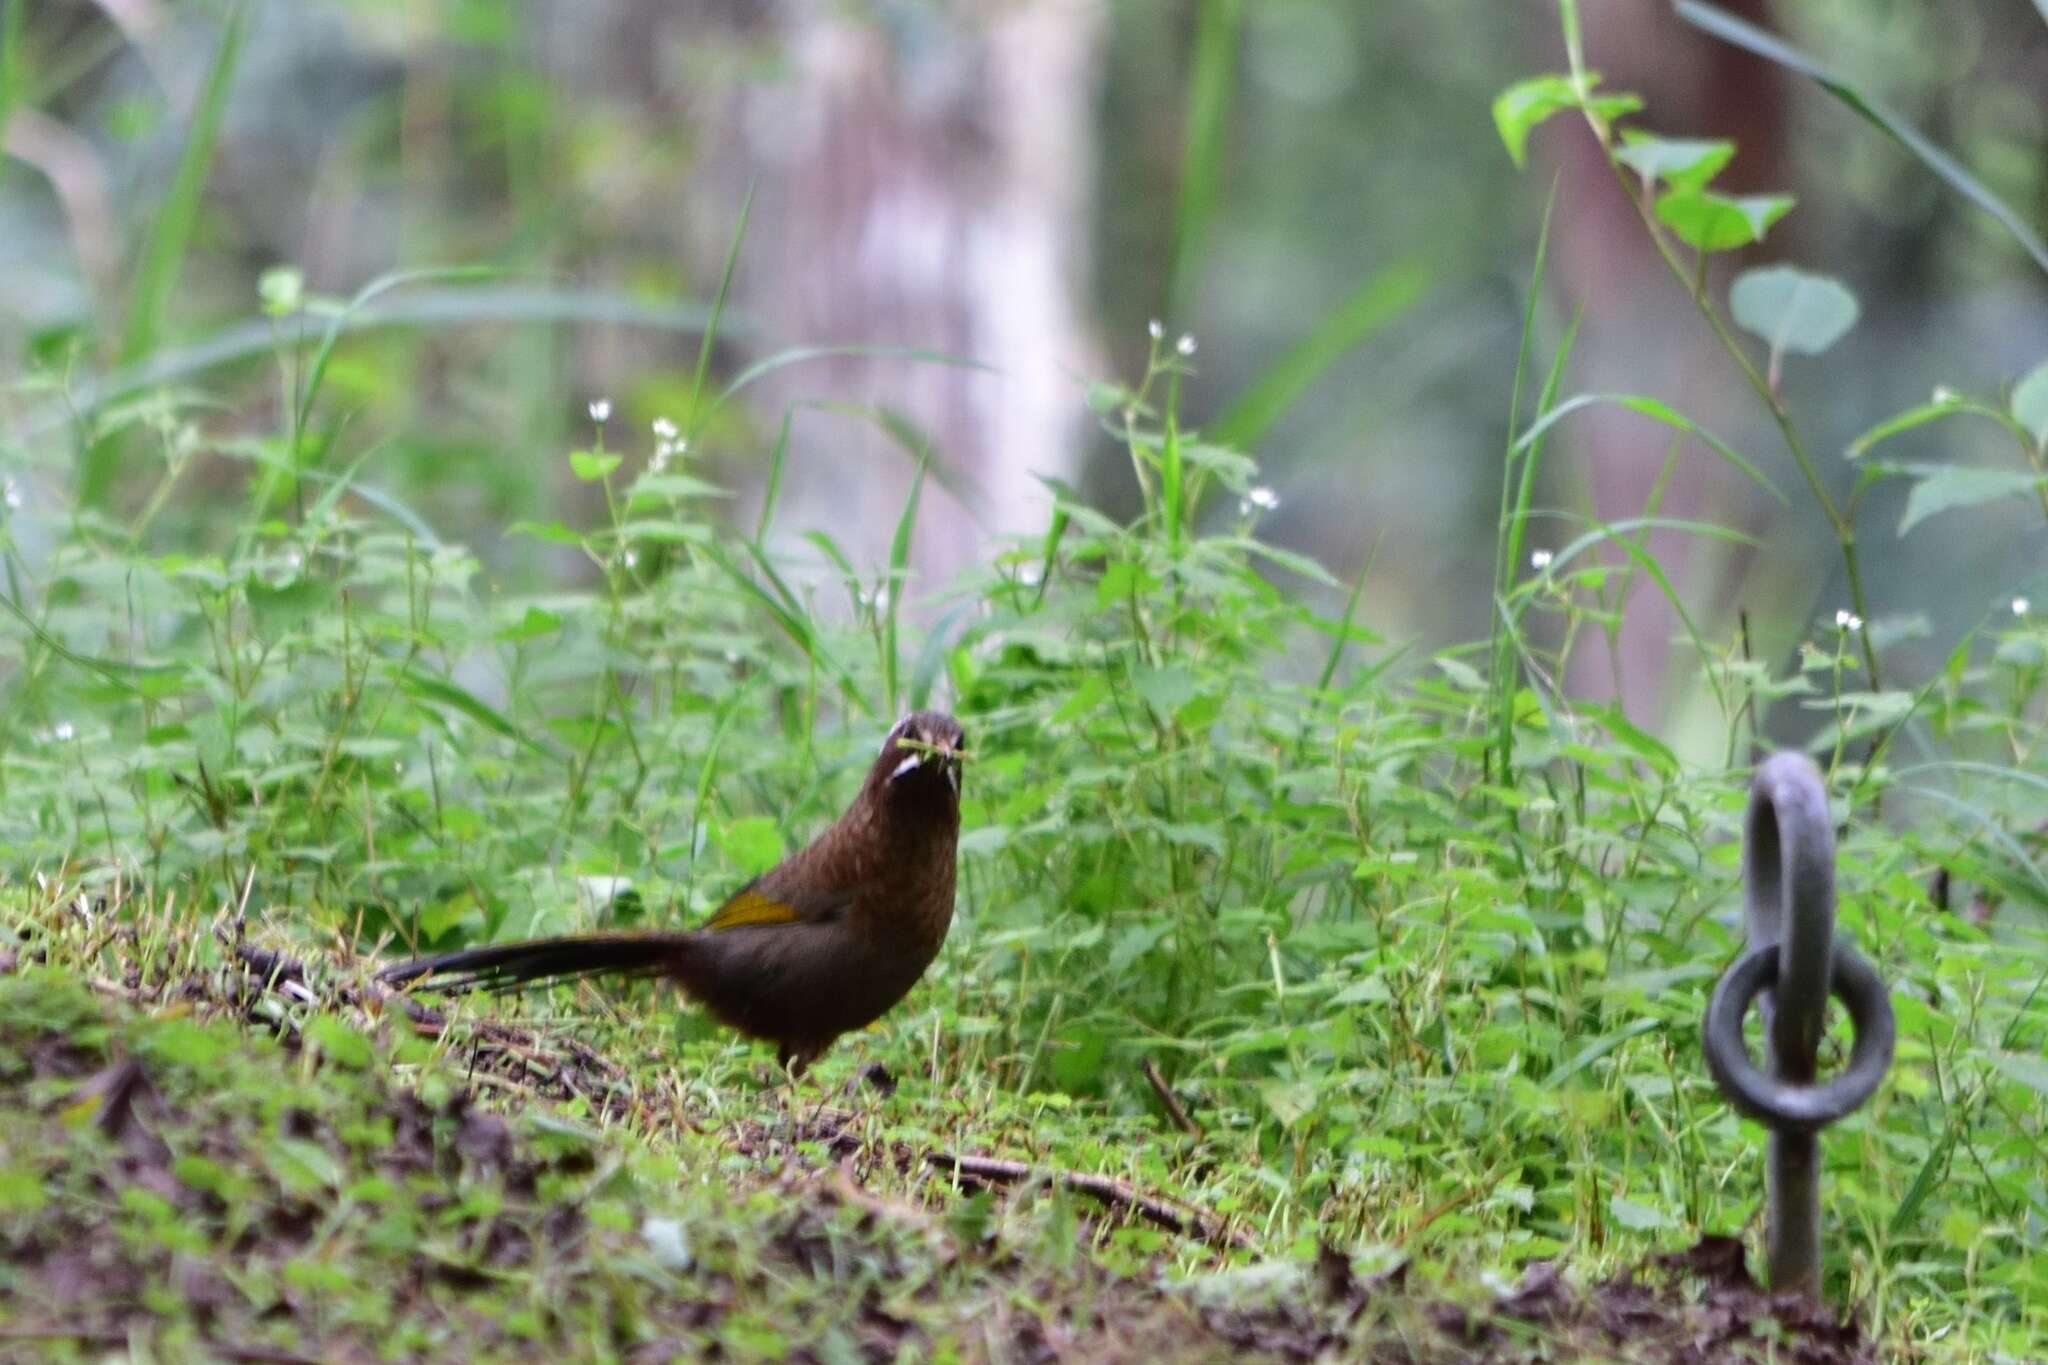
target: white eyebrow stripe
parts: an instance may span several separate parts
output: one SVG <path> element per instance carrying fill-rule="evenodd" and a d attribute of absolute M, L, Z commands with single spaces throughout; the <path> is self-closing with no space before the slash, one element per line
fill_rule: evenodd
<path fill-rule="evenodd" d="M 923 756 L 918 753 L 912 753 L 900 762 L 890 775 L 891 781 L 920 766 Z"/>

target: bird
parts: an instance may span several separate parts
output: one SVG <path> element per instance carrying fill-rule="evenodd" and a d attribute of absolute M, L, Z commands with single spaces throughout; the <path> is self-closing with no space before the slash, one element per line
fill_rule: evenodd
<path fill-rule="evenodd" d="M 386 985 L 449 989 L 507 989 L 585 977 L 660 978 L 674 985 L 721 1023 L 746 1036 L 775 1043 L 779 1066 L 795 1080 L 842 1035 L 872 1023 L 902 999 L 923 975 L 947 937 L 954 911 L 964 734 L 954 717 L 939 711 L 918 711 L 906 716 L 891 729 L 849 808 L 805 847 L 739 888 L 700 928 L 682 932 L 577 934 L 478 947 L 397 963 L 377 973 Z"/>

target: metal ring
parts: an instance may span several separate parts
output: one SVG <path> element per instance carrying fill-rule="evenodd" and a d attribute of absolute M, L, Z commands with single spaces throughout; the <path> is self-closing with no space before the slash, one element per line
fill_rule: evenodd
<path fill-rule="evenodd" d="M 1897 1030 L 1887 991 L 1871 963 L 1839 938 L 1833 945 L 1831 991 L 1848 1009 L 1855 1038 L 1849 1063 L 1835 1079 L 1819 1086 L 1790 1083 L 1765 1075 L 1749 1057 L 1742 1036 L 1742 1022 L 1751 1001 L 1776 981 L 1780 956 L 1779 944 L 1767 944 L 1750 950 L 1723 974 L 1711 997 L 1703 1029 L 1703 1044 L 1709 1068 L 1723 1094 L 1737 1110 L 1774 1128 L 1813 1133 L 1859 1108 L 1881 1083 L 1892 1058 Z"/>

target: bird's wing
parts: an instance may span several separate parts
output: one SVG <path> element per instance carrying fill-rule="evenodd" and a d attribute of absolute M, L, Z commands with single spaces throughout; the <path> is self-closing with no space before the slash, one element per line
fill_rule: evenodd
<path fill-rule="evenodd" d="M 753 925 L 776 925 L 826 921 L 842 917 L 853 900 L 851 893 L 837 890 L 792 892 L 779 888 L 771 891 L 758 877 L 737 891 L 702 927 L 707 930 L 722 931 Z"/>

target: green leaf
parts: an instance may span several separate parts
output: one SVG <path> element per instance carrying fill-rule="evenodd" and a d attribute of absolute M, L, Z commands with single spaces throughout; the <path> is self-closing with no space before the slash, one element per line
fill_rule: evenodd
<path fill-rule="evenodd" d="M 1731 196 L 1698 189 L 1675 189 L 1657 198 L 1655 215 L 1683 241 L 1701 251 L 1723 251 L 1760 242 L 1770 227 L 1794 206 L 1794 196 L 1783 194 Z"/>
<path fill-rule="evenodd" d="M 2010 407 L 2013 416 L 2031 435 L 2038 448 L 2048 448 L 2048 362 L 2043 362 L 2020 381 L 2013 391 Z"/>
<path fill-rule="evenodd" d="M 549 543 L 575 547 L 583 546 L 584 538 L 580 533 L 557 521 L 543 523 L 520 519 L 506 527 L 507 536 L 525 536 Z"/>
<path fill-rule="evenodd" d="M 532 739 L 505 715 L 452 681 L 408 668 L 399 677 L 402 688 L 416 698 L 451 708 L 505 737 L 518 741 L 539 752 L 546 753 L 545 748 Z"/>
<path fill-rule="evenodd" d="M 335 584 L 327 581 L 301 577 L 274 588 L 252 574 L 245 582 L 245 591 L 251 615 L 258 635 L 273 641 L 322 612 L 336 596 Z"/>
<path fill-rule="evenodd" d="M 268 1154 L 271 1171 L 286 1189 L 297 1194 L 310 1194 L 339 1187 L 344 1174 L 339 1162 L 325 1147 L 314 1141 L 285 1137 L 276 1137 L 271 1140 Z"/>
<path fill-rule="evenodd" d="M 1909 496 L 1898 527 L 1898 535 L 1903 536 L 1924 520 L 1941 512 L 1980 505 L 2005 497 L 2036 492 L 2037 481 L 2032 472 L 1981 468 L 1969 466 L 1915 465 L 1902 467 L 1902 471 L 1916 476 L 1917 480 Z"/>
<path fill-rule="evenodd" d="M 1833 346 L 1856 322 L 1860 312 L 1856 297 L 1836 279 L 1783 265 L 1747 270 L 1735 279 L 1730 289 L 1730 309 L 1734 322 L 1766 341 L 1774 355 L 1789 352 L 1816 356 Z"/>
<path fill-rule="evenodd" d="M 375 1062 L 375 1052 L 369 1040 L 332 1015 L 320 1015 L 308 1021 L 304 1030 L 306 1039 L 315 1044 L 326 1058 L 342 1066 L 357 1070 L 368 1069 Z"/>
<path fill-rule="evenodd" d="M 632 490 L 635 497 L 660 498 L 683 500 L 698 498 L 731 498 L 735 494 L 721 486 L 683 474 L 644 474 L 633 483 Z"/>
<path fill-rule="evenodd" d="M 604 479 L 618 467 L 622 459 L 621 455 L 600 451 L 575 451 L 570 454 L 571 469 L 576 478 L 587 483 Z"/>
<path fill-rule="evenodd" d="M 1295 1080 L 1291 1081 L 1269 1081 L 1261 1083 L 1258 1088 L 1261 1099 L 1283 1129 L 1289 1129 L 1302 1119 L 1315 1111 L 1321 1087 L 1313 1081 Z"/>
<path fill-rule="evenodd" d="M 1993 1067 L 2008 1078 L 2024 1085 L 2043 1095 L 2048 1097 L 2048 1059 L 2039 1056 L 2008 1052 L 1991 1052 L 1984 1057 Z"/>
<path fill-rule="evenodd" d="M 1635 1202 L 1616 1194 L 1610 1197 L 1609 1210 L 1614 1222 L 1619 1226 L 1632 1231 L 1652 1231 L 1672 1226 L 1672 1220 L 1667 1214 L 1653 1207 Z"/>
<path fill-rule="evenodd" d="M 1635 1019 L 1620 1029 L 1596 1039 L 1584 1046 L 1569 1059 L 1556 1067 L 1544 1079 L 1542 1084 L 1545 1089 L 1553 1089 L 1632 1039 L 1665 1026 L 1664 1021 L 1650 1017 Z"/>
<path fill-rule="evenodd" d="M 1198 692 L 1199 684 L 1192 671 L 1182 665 L 1171 664 L 1158 667 L 1134 668 L 1132 678 L 1134 689 L 1163 716 L 1169 716 L 1179 707 L 1192 699 Z"/>
<path fill-rule="evenodd" d="M 1614 150 L 1614 157 L 1649 181 L 1661 181 L 1674 189 L 1701 189 L 1733 158 L 1736 148 L 1732 141 L 1717 139 L 1677 139 L 1660 137 L 1633 129 L 1622 131 L 1622 145 Z"/>
<path fill-rule="evenodd" d="M 1554 115 L 1575 107 L 1578 100 L 1569 76 L 1553 74 L 1524 79 L 1513 84 L 1494 99 L 1492 111 L 1498 133 L 1515 166 L 1519 169 L 1525 166 L 1527 142 L 1532 130 Z"/>
<path fill-rule="evenodd" d="M 502 641 L 513 642 L 536 638 L 559 630 L 562 624 L 562 617 L 529 604 L 520 621 L 498 631 L 495 638 Z"/>
<path fill-rule="evenodd" d="M 1904 411 L 1875 425 L 1854 440 L 1845 450 L 1845 459 L 1858 459 L 1876 446 L 1893 437 L 1948 416 L 1973 409 L 1959 395 L 1939 391 L 1932 400 Z"/>
<path fill-rule="evenodd" d="M 1143 596 L 1159 586 L 1159 580 L 1138 564 L 1128 560 L 1120 560 L 1106 566 L 1097 584 L 1096 601 L 1098 608 L 1105 609 L 1120 605 L 1127 599 Z"/>
<path fill-rule="evenodd" d="M 1492 108 L 1496 128 L 1517 169 L 1525 165 L 1527 140 L 1533 129 L 1557 113 L 1580 108 L 1607 122 L 1642 109 L 1642 100 L 1633 94 L 1619 93 L 1582 97 L 1571 76 L 1553 74 L 1529 78 L 1512 85 L 1495 98 Z M 1599 81 L 1598 73 L 1586 72 L 1585 89 L 1590 92 Z"/>
<path fill-rule="evenodd" d="M 174 1063 L 202 1071 L 215 1065 L 229 1049 L 231 1042 L 219 1033 L 187 1020 L 172 1019 L 155 1025 L 137 1039 L 137 1049 L 149 1060 Z"/>
<path fill-rule="evenodd" d="M 32 1167 L 10 1166 L 0 1168 L 0 1214 L 32 1215 L 40 1211 L 48 1200 L 41 1173 Z"/>

